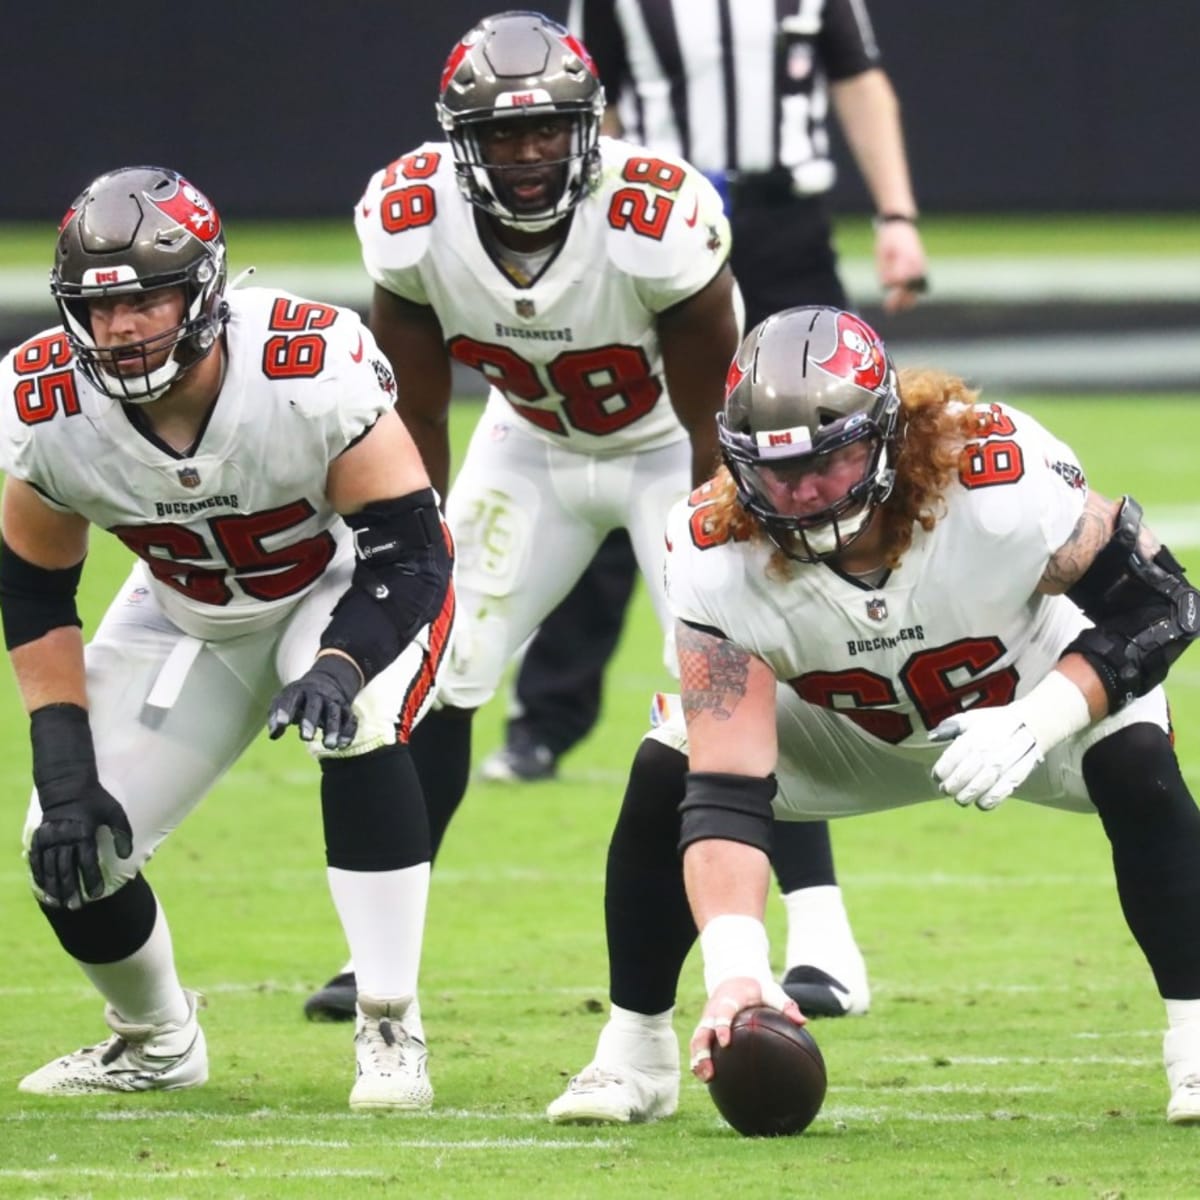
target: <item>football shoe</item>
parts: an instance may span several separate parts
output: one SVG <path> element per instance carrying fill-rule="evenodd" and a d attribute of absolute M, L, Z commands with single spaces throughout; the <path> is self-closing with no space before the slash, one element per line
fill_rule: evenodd
<path fill-rule="evenodd" d="M 59 1096 L 183 1089 L 204 1084 L 208 1077 L 206 1041 L 196 1016 L 204 1001 L 196 992 L 186 991 L 188 1010 L 185 1020 L 157 1025 L 141 1025 L 127 1022 L 109 1005 L 103 1015 L 114 1036 L 98 1044 L 56 1059 L 19 1081 L 20 1092 Z"/>
<path fill-rule="evenodd" d="M 554 1124 L 626 1124 L 647 1122 L 671 1116 L 677 1110 L 680 1084 L 679 1047 L 673 1029 L 645 1030 L 636 1034 L 616 1030 L 610 1022 L 601 1032 L 594 1060 L 570 1080 L 565 1091 L 547 1106 L 547 1117 Z"/>
<path fill-rule="evenodd" d="M 426 1111 L 432 1106 L 433 1091 L 427 1072 L 427 1049 L 423 1041 L 410 1034 L 403 1024 L 403 1017 L 412 1002 L 411 996 L 384 1000 L 359 993 L 355 1040 L 356 1078 L 349 1100 L 351 1109 L 410 1111 Z"/>

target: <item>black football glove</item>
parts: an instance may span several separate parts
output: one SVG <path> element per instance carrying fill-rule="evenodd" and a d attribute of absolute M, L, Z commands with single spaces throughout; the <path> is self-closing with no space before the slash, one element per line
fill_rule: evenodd
<path fill-rule="evenodd" d="M 323 731 L 323 746 L 329 750 L 344 750 L 353 740 L 357 727 L 357 720 L 352 709 L 353 700 L 362 686 L 362 675 L 355 663 L 340 655 L 326 654 L 321 656 L 305 674 L 282 689 L 271 703 L 268 724 L 269 736 L 277 740 L 291 724 L 299 725 L 299 737 L 306 742 L 313 739 L 318 729 Z"/>
<path fill-rule="evenodd" d="M 65 907 L 78 898 L 79 903 L 99 898 L 105 890 L 97 847 L 97 833 L 102 826 L 111 830 L 116 855 L 125 860 L 132 854 L 132 830 L 122 805 L 108 793 L 99 780 L 87 711 L 75 704 L 51 704 L 31 713 L 34 780 L 44 817 L 33 835 L 28 855 L 31 877 L 50 902 Z"/>

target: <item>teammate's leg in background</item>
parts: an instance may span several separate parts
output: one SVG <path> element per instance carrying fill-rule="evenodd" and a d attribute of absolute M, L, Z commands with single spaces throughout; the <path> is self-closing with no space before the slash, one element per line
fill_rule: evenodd
<path fill-rule="evenodd" d="M 599 715 L 604 670 L 617 645 L 638 569 L 626 530 L 612 530 L 573 589 L 542 624 L 525 649 L 514 686 L 514 713 L 507 725 L 505 746 L 489 755 L 480 767 L 481 777 L 492 782 L 531 782 L 555 777 L 559 757 L 589 734 Z"/>

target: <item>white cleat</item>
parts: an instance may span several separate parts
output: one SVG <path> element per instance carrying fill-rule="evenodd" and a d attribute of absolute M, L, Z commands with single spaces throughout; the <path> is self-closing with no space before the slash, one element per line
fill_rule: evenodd
<path fill-rule="evenodd" d="M 679 1072 L 644 1072 L 631 1067 L 605 1068 L 593 1063 L 571 1079 L 564 1093 L 547 1106 L 547 1117 L 554 1124 L 626 1124 L 652 1121 L 672 1115 L 678 1107 Z"/>
<path fill-rule="evenodd" d="M 1174 1124 L 1200 1124 L 1200 1029 L 1189 1024 L 1167 1031 L 1164 1040 L 1164 1058 L 1171 1094 L 1166 1113 L 1168 1122 Z"/>
<path fill-rule="evenodd" d="M 433 1091 L 427 1072 L 427 1050 L 425 1044 L 406 1030 L 402 1019 L 412 1001 L 411 996 L 388 1000 L 367 996 L 360 992 L 358 996 L 358 1012 L 355 1039 L 357 1077 L 350 1095 L 350 1108 L 359 1110 L 427 1111 L 433 1104 Z"/>
<path fill-rule="evenodd" d="M 124 1021 L 110 1005 L 105 1008 L 105 1020 L 115 1035 L 95 1046 L 83 1048 L 49 1063 L 19 1081 L 19 1090 L 27 1094 L 66 1096 L 184 1089 L 206 1083 L 208 1076 L 206 1041 L 196 1016 L 204 1001 L 196 992 L 186 991 L 188 1014 L 182 1023 L 172 1022 L 156 1026 L 132 1024 Z"/>
<path fill-rule="evenodd" d="M 1167 1121 L 1173 1124 L 1200 1124 L 1200 1070 L 1193 1074 L 1184 1078 L 1174 1090 L 1167 1108 Z"/>
<path fill-rule="evenodd" d="M 624 1124 L 648 1122 L 671 1116 L 677 1110 L 680 1084 L 679 1045 L 670 1023 L 658 1028 L 634 1027 L 612 1018 L 601 1031 L 594 1060 L 583 1071 L 571 1078 L 564 1093 L 547 1106 L 547 1117 L 554 1124 Z M 638 1020 L 633 1014 L 626 1014 L 625 1020 Z"/>

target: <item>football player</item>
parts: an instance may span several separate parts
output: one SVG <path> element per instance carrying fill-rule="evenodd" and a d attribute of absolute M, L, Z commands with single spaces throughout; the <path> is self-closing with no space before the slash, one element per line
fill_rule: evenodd
<path fill-rule="evenodd" d="M 673 998 L 680 967 L 698 928 L 709 998 L 690 1046 L 696 1076 L 711 1079 L 713 1043 L 726 1044 L 735 1012 L 765 1002 L 801 1023 L 803 1015 L 770 977 L 763 917 L 771 821 L 824 819 L 925 801 L 938 789 L 961 805 L 991 810 L 1014 792 L 1035 803 L 1098 815 L 1110 840 L 1121 907 L 1167 1005 L 1165 1053 L 1172 1123 L 1200 1122 L 1200 817 L 1175 758 L 1162 680 L 1200 628 L 1200 598 L 1171 554 L 1144 525 L 1135 500 L 1110 501 L 1090 490 L 1074 453 L 1028 415 L 1003 405 L 982 403 L 956 378 L 930 371 L 896 374 L 882 342 L 858 317 L 830 308 L 796 308 L 771 317 L 751 331 L 731 367 L 719 429 L 725 467 L 670 514 L 667 572 L 681 667 L 681 710 L 649 735 L 635 757 L 620 819 L 685 852 L 677 906 L 643 912 L 657 927 L 658 956 L 610 939 L 615 973 L 624 958 L 651 972 L 661 997 Z M 597 1059 L 550 1108 L 551 1119 L 571 1120 L 581 1111 L 571 1094 L 623 1093 L 636 1116 L 661 1115 L 679 1082 L 662 1068 L 653 1035 L 621 1062 L 607 1055 L 604 1034 Z M 637 863 L 618 878 L 636 893 Z"/>
<path fill-rule="evenodd" d="M 23 839 L 35 896 L 59 941 L 104 998 L 109 1038 L 51 1062 L 20 1081 L 23 1092 L 61 1095 L 185 1088 L 204 1083 L 209 1069 L 196 996 L 177 977 L 168 925 L 142 867 L 268 721 L 272 738 L 294 725 L 319 762 L 329 885 L 360 970 L 352 1108 L 426 1109 L 432 1098 L 415 998 L 431 858 L 424 803 L 405 742 L 431 699 L 453 620 L 451 544 L 418 451 L 394 410 L 394 380 L 373 338 L 352 312 L 269 290 L 226 291 L 226 243 L 219 214 L 202 194 L 172 170 L 135 166 L 101 175 L 73 203 L 60 226 L 51 285 L 63 322 L 17 347 L 0 364 L 0 461 L 4 467 L 0 599 L 6 645 L 30 719 L 34 786 Z M 76 595 L 92 525 L 113 533 L 138 559 L 86 648 L 82 642 Z"/>
<path fill-rule="evenodd" d="M 398 406 L 440 493 L 451 474 L 447 425 L 452 360 L 482 372 L 493 387 L 445 508 L 458 548 L 459 628 L 434 711 L 413 740 L 413 755 L 429 802 L 434 852 L 467 787 L 472 713 L 494 695 L 506 663 L 574 584 L 611 528 L 627 528 L 664 629 L 671 627 L 662 593 L 663 531 L 670 505 L 710 474 L 717 460 L 716 424 L 722 381 L 740 336 L 727 224 L 716 190 L 687 163 L 598 135 L 605 95 L 584 47 L 560 26 L 536 13 L 514 11 L 483 20 L 452 50 L 442 75 L 438 114 L 448 142 L 426 143 L 373 175 L 356 210 L 356 225 L 373 290 L 369 324 L 398 375 Z M 866 974 L 835 882 L 789 895 L 788 912 L 800 929 L 793 985 L 810 1009 L 836 1015 L 868 1007 Z M 354 991 L 350 965 L 306 1004 L 308 1015 L 336 1017 Z M 827 830 L 811 831 L 828 862 Z"/>

